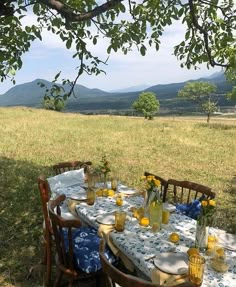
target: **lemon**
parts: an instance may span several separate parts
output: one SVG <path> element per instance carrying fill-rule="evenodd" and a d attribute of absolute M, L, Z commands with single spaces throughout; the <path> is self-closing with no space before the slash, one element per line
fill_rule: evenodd
<path fill-rule="evenodd" d="M 194 247 L 190 247 L 192 248 L 189 248 L 187 252 L 188 256 L 194 255 L 195 254 L 199 254 L 199 249 Z"/>
<path fill-rule="evenodd" d="M 109 196 L 108 195 L 108 189 L 103 189 L 102 191 L 102 195 L 105 197 Z"/>
<path fill-rule="evenodd" d="M 149 218 L 145 217 L 142 217 L 140 221 L 140 225 L 143 226 L 147 227 L 149 224 Z"/>
<path fill-rule="evenodd" d="M 96 194 L 99 198 L 100 197 L 103 195 L 103 190 L 102 189 L 98 189 L 96 192 Z"/>
<path fill-rule="evenodd" d="M 173 233 L 170 234 L 169 239 L 172 243 L 177 243 L 179 241 L 180 237 L 178 233 L 173 232 Z"/>
<path fill-rule="evenodd" d="M 107 191 L 109 197 L 110 196 L 114 196 L 115 192 L 114 190 L 110 189 Z"/>
<path fill-rule="evenodd" d="M 121 197 L 117 197 L 116 202 L 117 207 L 118 206 L 122 206 L 123 204 L 123 199 Z"/>

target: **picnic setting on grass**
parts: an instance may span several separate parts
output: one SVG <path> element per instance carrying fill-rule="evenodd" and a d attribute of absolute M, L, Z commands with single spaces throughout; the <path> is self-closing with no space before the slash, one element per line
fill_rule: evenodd
<path fill-rule="evenodd" d="M 94 166 L 90 161 L 83 161 L 63 162 L 53 166 L 56 175 L 46 178 L 42 176 L 38 177 L 38 182 L 44 219 L 43 231 L 44 235 L 44 281 L 46 286 L 60 286 L 62 278 L 66 278 L 70 287 L 78 279 L 96 278 L 96 286 L 138 286 L 189 286 L 218 287 L 235 286 L 236 278 L 236 236 L 214 226 L 214 214 L 217 207 L 217 195 L 211 188 L 201 184 L 185 180 L 165 179 L 155 174 L 146 171 L 140 178 L 140 189 L 133 189 L 120 180 L 119 175 L 112 173 L 112 167 L 107 157 L 103 156 L 98 166 Z M 52 270 L 54 263 L 56 268 L 56 276 L 52 276 Z"/>

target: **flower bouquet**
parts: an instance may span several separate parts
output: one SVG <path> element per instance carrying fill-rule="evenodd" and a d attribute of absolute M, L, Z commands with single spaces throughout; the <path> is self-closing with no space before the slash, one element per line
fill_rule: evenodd
<path fill-rule="evenodd" d="M 200 214 L 197 219 L 196 236 L 195 244 L 197 248 L 198 248 L 204 252 L 207 246 L 208 232 L 208 228 L 212 223 L 213 213 L 214 215 L 216 204 L 215 200 L 209 199 L 203 199 L 201 202 L 201 209 Z"/>
<path fill-rule="evenodd" d="M 96 170 L 102 177 L 103 181 L 105 186 L 107 186 L 107 175 L 111 172 L 110 165 L 109 161 L 107 160 L 105 155 L 103 155 L 101 160 Z"/>
<path fill-rule="evenodd" d="M 160 229 L 160 227 L 162 219 L 162 203 L 160 199 L 159 189 L 158 188 L 161 184 L 161 182 L 152 175 L 147 175 L 149 176 L 141 176 L 140 180 L 145 182 L 145 189 L 146 189 L 144 201 L 144 210 L 145 216 L 148 216 L 150 220 L 150 225 L 152 226 L 155 222 L 156 220 Z"/>

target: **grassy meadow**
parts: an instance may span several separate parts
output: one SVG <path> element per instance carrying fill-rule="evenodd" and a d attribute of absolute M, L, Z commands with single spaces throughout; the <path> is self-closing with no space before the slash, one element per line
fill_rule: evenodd
<path fill-rule="evenodd" d="M 139 178 L 145 170 L 155 173 L 167 179 L 171 178 L 194 181 L 212 187 L 217 196 L 216 226 L 236 234 L 236 118 L 213 118 L 210 124 L 206 125 L 206 118 L 174 117 L 158 117 L 151 121 L 140 118 L 109 116 L 90 116 L 75 114 L 67 114 L 27 108 L 0 108 L 0 215 L 0 286 L 20 286 L 24 287 L 33 286 L 42 286 L 42 278 L 40 261 L 42 254 L 42 217 L 40 197 L 36 181 L 38 175 L 52 176 L 53 172 L 51 166 L 57 162 L 77 159 L 82 160 L 90 160 L 96 165 L 105 153 L 111 164 L 112 172 L 119 175 L 123 182 L 134 187 L 139 187 Z"/>

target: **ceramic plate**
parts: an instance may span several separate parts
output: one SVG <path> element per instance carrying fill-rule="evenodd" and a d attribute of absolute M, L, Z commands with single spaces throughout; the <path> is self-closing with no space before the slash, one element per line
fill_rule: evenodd
<path fill-rule="evenodd" d="M 135 189 L 133 189 L 121 184 L 119 184 L 118 187 L 118 192 L 123 193 L 129 195 L 133 194 L 137 192 Z"/>
<path fill-rule="evenodd" d="M 229 249 L 236 250 L 236 235 L 231 234 L 224 232 L 218 232 L 217 234 L 219 243 L 224 246 L 224 247 Z"/>
<path fill-rule="evenodd" d="M 162 253 L 158 254 L 154 260 L 154 263 L 156 267 L 163 271 L 167 273 L 174 274 L 184 274 L 188 272 L 187 256 L 183 253 L 173 253 L 170 252 L 166 253 Z"/>
<path fill-rule="evenodd" d="M 110 213 L 108 214 L 103 214 L 96 217 L 96 221 L 102 224 L 110 225 L 115 224 L 115 217 L 114 213 Z"/>
<path fill-rule="evenodd" d="M 85 200 L 87 198 L 86 193 L 76 193 L 78 194 L 74 194 L 68 195 L 68 199 L 69 198 L 73 200 Z"/>

